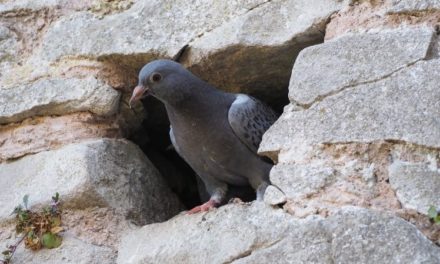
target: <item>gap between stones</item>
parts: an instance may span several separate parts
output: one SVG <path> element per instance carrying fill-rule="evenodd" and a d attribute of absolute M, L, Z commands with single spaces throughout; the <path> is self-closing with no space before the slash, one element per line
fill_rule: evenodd
<path fill-rule="evenodd" d="M 172 149 L 169 137 L 169 123 L 164 106 L 156 99 L 152 97 L 147 97 L 143 103 L 143 108 L 139 107 L 135 111 L 146 112 L 147 118 L 145 118 L 139 128 L 130 130 L 126 138 L 138 145 L 157 168 L 168 184 L 172 191 L 176 193 L 184 205 L 188 208 L 195 206 L 201 203 L 206 197 L 200 198 L 199 192 L 203 192 L 203 184 L 201 184 L 191 167 Z M 126 78 L 119 83 L 124 83 L 124 87 L 119 87 L 119 90 L 124 93 L 120 105 L 126 107 L 126 100 L 131 93 L 132 87 L 137 84 L 137 74 L 143 65 L 155 58 L 158 54 L 133 54 L 128 56 L 111 54 L 111 55 L 99 57 L 99 61 L 108 67 L 113 69 L 112 72 L 119 72 L 118 77 L 108 75 L 102 76 L 104 81 L 111 82 L 110 78 Z M 243 91 L 251 94 L 268 103 L 271 103 L 272 107 L 279 110 L 287 100 L 287 91 L 293 61 L 296 57 L 298 52 L 298 45 L 290 45 L 290 47 L 282 46 L 268 47 L 264 47 L 264 51 L 278 53 L 279 58 L 284 61 L 283 52 L 290 50 L 294 51 L 291 59 L 292 63 L 288 65 L 279 73 L 279 77 L 284 79 L 285 87 L 271 87 L 266 83 L 267 87 L 253 91 L 249 90 Z M 203 63 L 208 62 L 216 63 L 215 58 L 220 59 L 216 53 L 207 58 Z M 250 81 L 253 83 L 264 83 L 265 79 L 264 75 Z M 312 45 L 322 43 L 324 36 L 320 36 L 319 40 L 315 40 L 311 43 L 306 44 Z M 250 52 L 255 51 L 255 47 L 245 47 L 241 46 L 240 50 L 244 52 L 248 49 Z M 271 95 L 271 98 L 267 98 L 267 91 L 270 90 L 277 94 Z M 208 80 L 211 84 L 216 85 L 209 81 L 209 75 L 203 77 Z M 243 66 L 243 74 L 246 74 L 246 68 Z M 227 49 L 218 52 L 220 53 L 227 52 Z M 308 46 L 303 45 L 301 49 Z M 214 58 L 214 62 L 209 60 Z M 252 193 L 252 199 L 255 197 Z"/>

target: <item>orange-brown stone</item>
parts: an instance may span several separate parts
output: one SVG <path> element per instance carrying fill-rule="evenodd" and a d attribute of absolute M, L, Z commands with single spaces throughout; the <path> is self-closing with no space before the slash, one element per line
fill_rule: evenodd
<path fill-rule="evenodd" d="M 60 116 L 52 116 L 31 118 L 27 119 L 20 123 L 16 123 L 0 126 L 0 161 L 17 158 L 25 155 L 39 152 L 54 149 L 67 144 L 79 142 L 88 139 L 92 139 L 105 137 L 114 138 L 121 137 L 121 132 L 119 126 L 114 118 L 101 118 L 87 112 L 83 112 Z"/>

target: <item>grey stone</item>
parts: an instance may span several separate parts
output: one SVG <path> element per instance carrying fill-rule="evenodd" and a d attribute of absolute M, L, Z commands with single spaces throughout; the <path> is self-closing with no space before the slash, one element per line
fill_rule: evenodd
<path fill-rule="evenodd" d="M 249 0 L 237 0 L 213 4 L 202 1 L 170 1 L 165 4 L 159 0 L 150 1 L 136 1 L 130 9 L 118 14 L 107 16 L 101 19 L 87 12 L 81 12 L 62 19 L 54 24 L 48 31 L 43 40 L 42 50 L 42 56 L 50 61 L 58 59 L 64 56 L 80 56 L 103 57 L 107 55 L 130 55 L 134 54 L 154 56 L 172 57 L 183 46 L 199 35 L 216 27 L 235 16 L 244 14 L 256 6 L 265 2 L 264 0 L 253 1 Z M 66 42 L 70 45 L 61 45 Z"/>
<path fill-rule="evenodd" d="M 329 217 L 328 228 L 331 232 L 332 236 L 332 255 L 334 259 L 334 263 L 438 263 L 440 260 L 440 248 L 431 243 L 422 233 L 417 230 L 415 226 L 394 215 L 381 213 L 363 209 L 351 208 L 341 210 L 335 215 Z"/>
<path fill-rule="evenodd" d="M 251 205 L 227 205 L 209 213 L 190 216 L 186 215 L 178 216 L 164 223 L 149 225 L 137 230 L 132 231 L 123 237 L 119 250 L 118 263 L 287 263 L 437 263 L 440 258 L 440 249 L 425 237 L 411 224 L 397 217 L 365 209 L 355 208 L 343 208 L 337 213 L 325 219 L 320 217 L 309 217 L 305 219 L 296 219 L 279 209 L 272 209 L 262 203 L 255 203 Z"/>
<path fill-rule="evenodd" d="M 42 41 L 42 49 L 34 55 L 39 59 L 53 61 L 64 58 L 85 57 L 118 64 L 125 64 L 132 68 L 140 67 L 145 63 L 157 58 L 170 58 L 177 53 L 182 46 L 189 43 L 190 47 L 183 57 L 181 62 L 197 75 L 215 86 L 228 91 L 258 94 L 272 103 L 278 102 L 280 98 L 279 93 L 285 94 L 290 75 L 291 66 L 300 50 L 307 46 L 323 41 L 326 21 L 335 12 L 348 4 L 351 0 L 336 1 L 332 0 L 315 0 L 313 5 L 307 0 L 296 1 L 286 0 L 269 1 L 265 0 L 237 0 L 212 4 L 205 1 L 170 1 L 165 4 L 158 0 L 151 1 L 137 1 L 130 9 L 118 14 L 106 16 L 101 19 L 90 13 L 81 12 L 62 18 L 49 28 Z"/>
<path fill-rule="evenodd" d="M 440 1 L 436 0 L 416 0 L 418 1 L 410 0 L 392 0 L 391 2 L 391 6 L 387 11 L 391 13 L 405 13 L 421 11 L 429 11 L 435 9 L 440 9 Z"/>
<path fill-rule="evenodd" d="M 288 197 L 293 199 L 306 196 L 318 192 L 323 187 L 329 184 L 334 179 L 335 173 L 334 169 L 327 167 L 323 167 L 314 165 L 288 164 L 279 164 L 273 167 L 270 174 L 270 179 L 272 184 L 280 188 Z"/>
<path fill-rule="evenodd" d="M 310 47 L 302 51 L 298 57 L 293 69 L 289 90 L 289 98 L 293 101 L 307 105 L 322 97 L 339 91 L 345 88 L 379 80 L 407 66 L 424 59 L 427 55 L 433 36 L 433 29 L 422 27 L 405 27 L 393 30 L 343 36 L 320 45 Z"/>
<path fill-rule="evenodd" d="M 418 211 L 419 213 L 427 215 L 430 206 L 435 206 L 436 208 L 440 208 L 440 196 L 438 190 L 440 190 L 440 170 L 435 166 L 434 168 L 428 164 L 422 163 L 413 163 L 396 160 L 389 166 L 389 178 L 392 188 L 394 189 L 399 200 L 405 208 L 414 209 Z"/>
<path fill-rule="evenodd" d="M 266 204 L 273 205 L 273 206 L 282 204 L 286 202 L 287 201 L 287 197 L 286 196 L 281 190 L 274 186 L 271 185 L 266 188 L 264 195 L 264 201 Z"/>
<path fill-rule="evenodd" d="M 90 264 L 111 264 L 116 262 L 116 252 L 110 248 L 102 247 L 87 243 L 80 240 L 69 234 L 64 234 L 62 243 L 59 248 L 51 249 L 43 249 L 35 252 L 29 249 L 24 248 L 23 244 L 18 248 L 12 260 L 12 263 L 27 263 L 31 264 L 52 263 L 62 264 L 67 263 Z"/>
<path fill-rule="evenodd" d="M 137 146 L 130 142 L 125 140 L 102 139 L 76 144 L 72 144 L 56 150 L 30 155 L 15 161 L 0 164 L 0 219 L 8 217 L 16 205 L 20 203 L 23 196 L 28 193 L 31 205 L 47 204 L 54 193 L 59 192 L 65 208 L 85 208 L 95 206 L 107 206 L 123 211 L 126 216 L 140 223 L 149 223 L 166 220 L 181 209 L 180 203 L 167 187 L 158 172 Z"/>
<path fill-rule="evenodd" d="M 43 79 L 32 83 L 20 85 L 14 87 L 0 89 L 0 124 L 17 122 L 29 117 L 40 115 L 58 115 L 81 111 L 89 111 L 96 114 L 104 116 L 115 114 L 118 109 L 120 93 L 101 81 L 91 77 L 84 79 L 78 79 L 74 78 L 68 79 Z"/>
<path fill-rule="evenodd" d="M 0 25 L 0 78 L 4 73 L 16 59 L 19 48 L 19 42 L 18 44 L 16 33 L 12 32 L 9 28 L 4 25 Z"/>
<path fill-rule="evenodd" d="M 353 142 L 372 142 L 376 140 L 396 140 L 409 142 L 425 146 L 440 147 L 440 131 L 438 120 L 440 113 L 440 92 L 438 88 L 439 79 L 436 70 L 440 65 L 440 60 L 421 61 L 381 80 L 347 89 L 316 103 L 308 109 L 300 111 L 285 112 L 282 116 L 265 134 L 259 151 L 265 153 L 277 152 L 290 149 L 295 152 L 295 147 L 306 144 Z"/>
<path fill-rule="evenodd" d="M 292 63 L 302 48 L 322 42 L 326 22 L 331 14 L 347 5 L 348 1 L 318 0 L 312 3 L 306 0 L 295 1 L 287 0 L 280 1 L 270 1 L 240 16 L 235 17 L 212 30 L 207 32 L 193 41 L 185 63 L 192 71 L 216 86 L 229 91 L 258 94 L 261 98 L 270 101 L 278 94 L 285 94 L 285 88 L 288 84 Z"/>
<path fill-rule="evenodd" d="M 10 12 L 17 12 L 21 10 L 39 10 L 46 7 L 54 7 L 59 4 L 63 1 L 66 1 L 64 0 L 34 0 L 36 1 L 30 0 L 20 0 L 18 1 L 4 1 L 7 3 L 2 3 L 2 5 L 0 5 L 0 14 L 6 14 Z"/>

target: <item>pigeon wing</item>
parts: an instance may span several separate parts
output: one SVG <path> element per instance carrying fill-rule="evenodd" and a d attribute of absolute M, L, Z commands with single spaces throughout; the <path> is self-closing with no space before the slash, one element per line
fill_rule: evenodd
<path fill-rule="evenodd" d="M 277 119 L 277 115 L 271 108 L 255 98 L 244 94 L 238 94 L 236 98 L 230 107 L 228 114 L 228 120 L 231 127 L 236 136 L 251 150 L 256 154 L 263 135 L 268 129 Z"/>

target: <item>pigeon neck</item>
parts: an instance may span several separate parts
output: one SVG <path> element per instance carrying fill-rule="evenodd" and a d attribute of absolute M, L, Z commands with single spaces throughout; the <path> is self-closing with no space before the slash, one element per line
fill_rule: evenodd
<path fill-rule="evenodd" d="M 232 103 L 233 99 L 231 94 L 218 90 L 211 86 L 196 92 L 192 92 L 191 96 L 182 101 L 177 104 L 165 104 L 171 123 L 174 123 L 173 116 L 175 117 L 179 116 L 177 119 L 181 121 L 186 119 L 186 122 L 193 122 L 197 123 L 198 121 L 212 118 L 215 115 L 225 112 L 229 107 Z"/>
<path fill-rule="evenodd" d="M 191 78 L 191 80 L 180 84 L 180 99 L 172 101 L 167 99 L 166 105 L 168 105 L 168 108 L 172 108 L 180 112 L 194 112 L 196 113 L 203 109 L 210 108 L 219 103 L 220 99 L 224 97 L 226 93 L 197 78 Z"/>

